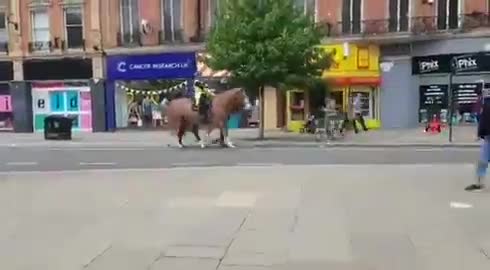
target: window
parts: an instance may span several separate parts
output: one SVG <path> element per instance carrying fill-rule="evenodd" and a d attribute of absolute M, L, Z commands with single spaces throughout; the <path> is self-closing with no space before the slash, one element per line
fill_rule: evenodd
<path fill-rule="evenodd" d="M 362 0 L 343 0 L 342 11 L 342 33 L 347 34 L 359 34 L 361 31 L 362 4 Z"/>
<path fill-rule="evenodd" d="M 47 10 L 43 9 L 37 10 L 32 10 L 32 40 L 33 44 L 31 49 L 37 51 L 42 51 L 49 50 L 50 39 L 50 35 L 49 18 Z"/>
<path fill-rule="evenodd" d="M 304 10 L 305 14 L 313 16 L 316 16 L 316 0 L 295 0 L 295 3 L 298 8 L 302 10 Z"/>
<path fill-rule="evenodd" d="M 121 0 L 120 14 L 121 18 L 121 38 L 120 42 L 123 44 L 133 44 L 139 42 L 139 17 L 138 4 L 137 0 Z"/>
<path fill-rule="evenodd" d="M 404 31 L 408 31 L 409 25 L 409 0 L 389 0 L 389 31 L 392 32 Z"/>
<path fill-rule="evenodd" d="M 220 12 L 220 7 L 225 0 L 208 0 L 209 18 L 209 25 L 210 27 L 214 26 L 217 17 L 219 16 Z"/>
<path fill-rule="evenodd" d="M 0 52 L 2 52 L 6 51 L 8 42 L 8 32 L 6 18 L 6 14 L 4 11 L 0 11 Z"/>
<path fill-rule="evenodd" d="M 65 10 L 65 36 L 68 48 L 73 49 L 81 48 L 84 46 L 83 33 L 83 22 L 82 7 L 67 7 Z"/>
<path fill-rule="evenodd" d="M 437 5 L 437 25 L 439 30 L 454 29 L 458 28 L 459 24 L 460 3 L 458 3 L 462 0 L 438 0 Z"/>
<path fill-rule="evenodd" d="M 164 31 L 164 41 L 173 42 L 178 41 L 182 41 L 182 10 L 182 0 L 163 0 L 163 8 L 162 12 L 163 20 L 163 25 L 162 27 Z"/>

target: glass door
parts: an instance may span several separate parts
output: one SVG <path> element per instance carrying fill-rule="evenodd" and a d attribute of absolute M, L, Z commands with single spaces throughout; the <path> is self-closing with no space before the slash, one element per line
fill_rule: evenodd
<path fill-rule="evenodd" d="M 374 119 L 375 118 L 374 111 L 374 97 L 372 89 L 360 89 L 356 88 L 351 90 L 349 94 L 349 101 L 350 109 L 352 109 L 353 104 L 356 97 L 359 95 L 361 100 L 361 110 L 363 117 L 368 118 Z"/>

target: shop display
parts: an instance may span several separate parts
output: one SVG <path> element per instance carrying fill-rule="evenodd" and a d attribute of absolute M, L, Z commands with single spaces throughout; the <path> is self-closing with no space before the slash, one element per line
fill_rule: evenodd
<path fill-rule="evenodd" d="M 32 90 L 34 126 L 35 131 L 44 131 L 44 119 L 50 115 L 62 115 L 74 118 L 73 125 L 73 130 L 78 131 L 92 131 L 92 110 L 90 87 L 79 87 L 61 86 L 59 87 L 33 87 Z"/>
<path fill-rule="evenodd" d="M 434 117 L 434 114 L 442 120 L 444 111 L 442 111 L 448 107 L 448 85 L 423 85 L 419 87 L 420 96 L 419 94 L 419 122 L 425 123 Z"/>

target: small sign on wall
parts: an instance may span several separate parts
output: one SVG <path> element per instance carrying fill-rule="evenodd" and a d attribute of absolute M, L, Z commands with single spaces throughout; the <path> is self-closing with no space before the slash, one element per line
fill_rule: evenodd
<path fill-rule="evenodd" d="M 12 112 L 11 100 L 11 96 L 9 95 L 0 95 L 0 112 Z"/>

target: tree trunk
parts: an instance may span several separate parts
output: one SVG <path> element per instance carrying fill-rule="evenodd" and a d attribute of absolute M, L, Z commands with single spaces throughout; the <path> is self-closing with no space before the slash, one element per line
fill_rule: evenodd
<path fill-rule="evenodd" d="M 264 129 L 265 109 L 265 104 L 264 95 L 265 97 L 264 90 L 264 86 L 260 86 L 259 89 L 259 107 L 260 111 L 259 122 L 259 130 L 258 139 L 262 140 L 265 136 L 264 135 Z"/>

